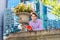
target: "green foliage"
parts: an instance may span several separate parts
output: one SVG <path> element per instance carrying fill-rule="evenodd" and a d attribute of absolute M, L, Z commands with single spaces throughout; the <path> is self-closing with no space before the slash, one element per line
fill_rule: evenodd
<path fill-rule="evenodd" d="M 20 12 L 33 12 L 33 11 L 30 4 L 28 5 L 24 5 L 26 4 L 23 3 L 19 4 L 16 8 L 15 6 L 14 11 L 15 13 Z"/>
<path fill-rule="evenodd" d="M 52 9 L 51 13 L 59 17 L 60 19 L 60 4 L 56 2 L 59 0 L 42 0 L 42 3 L 47 6 L 48 5 L 54 8 Z"/>

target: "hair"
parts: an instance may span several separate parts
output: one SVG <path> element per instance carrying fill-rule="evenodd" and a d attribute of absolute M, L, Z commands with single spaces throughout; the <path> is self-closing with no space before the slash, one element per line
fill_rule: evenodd
<path fill-rule="evenodd" d="M 37 18 L 37 14 L 33 12 L 31 15 L 31 17 L 33 13 Z"/>

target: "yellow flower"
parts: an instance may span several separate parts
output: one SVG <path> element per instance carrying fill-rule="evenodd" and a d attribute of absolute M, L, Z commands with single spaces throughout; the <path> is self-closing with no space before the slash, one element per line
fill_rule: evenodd
<path fill-rule="evenodd" d="M 31 9 L 32 11 L 31 6 L 31 4 L 26 5 L 23 3 L 19 4 L 19 5 L 15 7 L 14 11 L 15 13 L 18 12 L 32 12 Z"/>

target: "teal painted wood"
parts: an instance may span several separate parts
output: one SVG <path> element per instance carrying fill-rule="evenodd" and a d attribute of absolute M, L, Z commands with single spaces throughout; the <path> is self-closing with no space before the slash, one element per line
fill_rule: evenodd
<path fill-rule="evenodd" d="M 43 6 L 43 26 L 46 30 L 47 28 L 47 8 L 44 4 Z"/>
<path fill-rule="evenodd" d="M 38 16 L 39 20 L 40 18 L 40 4 L 39 0 L 38 1 L 36 0 L 36 12 Z"/>

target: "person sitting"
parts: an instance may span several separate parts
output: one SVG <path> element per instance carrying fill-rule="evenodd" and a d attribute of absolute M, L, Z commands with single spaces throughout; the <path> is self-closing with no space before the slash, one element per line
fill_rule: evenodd
<path fill-rule="evenodd" d="M 44 30 L 44 27 L 43 27 L 41 19 L 38 19 L 36 13 L 32 13 L 31 15 L 31 19 L 32 19 L 29 23 L 29 24 L 32 28 L 33 31 L 42 30 Z"/>

